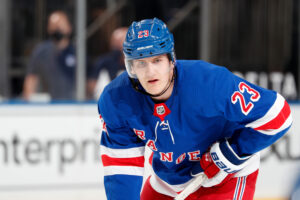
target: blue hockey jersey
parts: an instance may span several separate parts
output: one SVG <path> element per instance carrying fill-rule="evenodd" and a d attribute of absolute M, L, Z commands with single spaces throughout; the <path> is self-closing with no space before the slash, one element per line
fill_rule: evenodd
<path fill-rule="evenodd" d="M 144 156 L 144 149 L 146 145 L 153 151 L 152 166 L 154 172 L 157 177 L 175 191 L 182 190 L 179 186 L 183 186 L 191 180 L 190 170 L 200 159 L 202 154 L 215 142 L 225 138 L 229 139 L 233 150 L 240 156 L 254 154 L 272 144 L 286 132 L 291 125 L 292 121 L 291 112 L 288 104 L 280 94 L 254 85 L 236 76 L 225 68 L 197 60 L 197 61 L 178 60 L 176 64 L 176 77 L 171 97 L 164 103 L 155 104 L 150 97 L 135 91 L 132 87 L 126 71 L 107 86 L 100 97 L 98 105 L 100 117 L 103 121 L 103 131 L 101 141 L 101 156 L 104 168 L 104 182 L 108 200 L 135 200 L 139 198 L 143 178 Z M 258 168 L 258 163 L 251 168 L 243 172 L 241 176 L 251 173 Z"/>

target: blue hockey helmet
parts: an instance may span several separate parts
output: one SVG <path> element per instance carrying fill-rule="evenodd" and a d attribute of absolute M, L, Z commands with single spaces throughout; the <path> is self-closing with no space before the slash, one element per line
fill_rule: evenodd
<path fill-rule="evenodd" d="M 132 60 L 144 58 L 164 54 L 170 54 L 172 60 L 175 64 L 174 41 L 173 36 L 168 29 L 165 23 L 160 20 L 156 18 L 151 19 L 147 19 L 137 22 L 133 22 L 129 28 L 123 45 L 123 51 L 125 58 L 125 63 L 126 69 L 128 73 L 131 78 L 136 78 L 136 76 L 131 73 Z"/>

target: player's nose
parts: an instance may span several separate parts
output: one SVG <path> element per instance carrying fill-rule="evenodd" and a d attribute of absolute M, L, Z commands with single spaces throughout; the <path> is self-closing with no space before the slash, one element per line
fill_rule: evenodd
<path fill-rule="evenodd" d="M 152 77 L 156 74 L 156 70 L 154 66 L 155 65 L 149 64 L 148 65 L 146 71 L 146 76 L 148 77 Z"/>

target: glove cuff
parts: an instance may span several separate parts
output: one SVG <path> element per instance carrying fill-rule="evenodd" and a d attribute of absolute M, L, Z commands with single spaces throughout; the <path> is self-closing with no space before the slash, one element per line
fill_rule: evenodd
<path fill-rule="evenodd" d="M 252 156 L 241 157 L 237 155 L 231 147 L 228 141 L 227 140 L 223 140 L 223 141 L 213 144 L 210 151 L 211 157 L 214 163 L 222 170 L 228 173 L 234 173 L 242 169 L 246 166 L 246 161 Z"/>

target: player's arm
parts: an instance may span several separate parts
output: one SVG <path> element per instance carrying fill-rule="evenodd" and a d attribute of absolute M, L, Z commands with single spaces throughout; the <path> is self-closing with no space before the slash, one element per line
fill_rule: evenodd
<path fill-rule="evenodd" d="M 37 85 L 38 83 L 38 79 L 37 75 L 33 74 L 28 74 L 25 78 L 23 88 L 23 94 L 22 94 L 24 99 L 26 100 L 30 100 L 30 98 L 32 95 L 32 94 L 36 92 Z"/>
<path fill-rule="evenodd" d="M 40 44 L 39 46 L 36 47 L 32 53 L 31 57 L 30 57 L 28 65 L 26 71 L 26 76 L 24 80 L 22 95 L 23 99 L 26 100 L 30 100 L 31 96 L 35 93 L 36 93 L 37 89 L 40 79 L 39 75 L 39 71 L 43 64 L 42 48 Z"/>
<path fill-rule="evenodd" d="M 113 115 L 113 113 L 106 112 L 106 108 L 100 109 L 100 113 L 105 115 L 101 116 L 100 117 L 103 122 L 103 129 L 102 133 L 100 150 L 101 152 L 101 157 L 104 169 L 104 183 L 106 194 L 108 200 L 139 200 L 140 196 L 140 192 L 143 180 L 144 166 L 144 143 L 135 136 L 132 130 L 125 126 L 116 127 L 116 121 L 111 121 L 109 115 Z M 109 116 L 106 118 L 107 114 Z"/>
<path fill-rule="evenodd" d="M 227 140 L 221 141 L 219 144 L 219 148 L 225 148 L 229 145 L 237 156 L 245 156 L 252 155 L 269 146 L 285 134 L 292 124 L 292 117 L 290 107 L 284 98 L 279 94 L 277 92 L 265 89 L 250 83 L 236 76 L 224 68 L 223 71 L 219 74 L 221 83 L 216 83 L 215 94 L 215 98 L 216 105 L 225 118 L 232 122 L 239 124 L 240 128 Z"/>
<path fill-rule="evenodd" d="M 230 174 L 232 174 L 252 165 L 258 158 L 256 153 L 272 144 L 286 133 L 292 123 L 292 118 L 289 105 L 281 95 L 273 91 L 261 88 L 246 81 L 234 75 L 226 69 L 221 69 L 218 73 L 211 95 L 213 99 L 211 107 L 215 108 L 215 115 L 221 115 L 237 128 L 227 131 L 232 133 L 223 139 L 213 144 L 206 154 L 202 155 L 201 165 L 197 165 L 192 171 L 192 175 L 204 172 L 208 177 L 208 181 L 203 185 L 209 187 L 220 183 Z"/>

